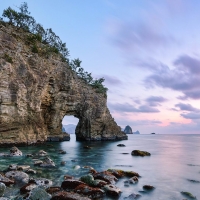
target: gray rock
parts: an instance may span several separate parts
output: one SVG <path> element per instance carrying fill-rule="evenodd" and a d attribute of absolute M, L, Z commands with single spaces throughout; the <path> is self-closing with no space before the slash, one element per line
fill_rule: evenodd
<path fill-rule="evenodd" d="M 5 184 L 0 182 L 0 197 L 2 197 L 6 188 Z"/>
<path fill-rule="evenodd" d="M 31 200 L 49 200 L 51 199 L 51 195 L 47 193 L 44 189 L 39 188 L 35 188 L 31 190 L 29 194 L 29 197 L 27 197 Z"/>
<path fill-rule="evenodd" d="M 15 180 L 16 182 L 27 183 L 28 183 L 29 179 L 29 175 L 24 172 L 20 171 L 10 171 L 8 172 L 4 175 L 8 178 L 11 178 Z"/>
<path fill-rule="evenodd" d="M 41 165 L 40 163 L 40 167 L 48 167 L 46 168 L 51 167 L 55 167 L 55 163 L 48 157 L 47 156 Z"/>
<path fill-rule="evenodd" d="M 11 148 L 10 151 L 10 156 L 22 156 L 22 152 L 16 147 L 15 146 Z"/>
<path fill-rule="evenodd" d="M 133 134 L 132 129 L 129 125 L 127 125 L 124 130 L 125 133 L 128 134 Z"/>

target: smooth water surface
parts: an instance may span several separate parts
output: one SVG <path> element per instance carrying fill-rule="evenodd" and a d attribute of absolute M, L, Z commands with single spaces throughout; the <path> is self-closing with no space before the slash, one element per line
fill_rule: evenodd
<path fill-rule="evenodd" d="M 60 185 L 63 180 L 63 176 L 66 174 L 75 176 L 77 178 L 88 173 L 88 170 L 81 167 L 86 166 L 90 166 L 94 168 L 98 171 L 102 171 L 111 168 L 126 170 L 131 170 L 139 173 L 142 176 L 137 184 L 125 187 L 123 181 L 127 179 L 123 179 L 119 180 L 116 185 L 123 191 L 119 199 L 123 199 L 132 193 L 139 193 L 145 184 L 153 185 L 156 189 L 151 192 L 146 194 L 142 194 L 141 200 L 178 200 L 187 199 L 179 192 L 186 191 L 191 193 L 199 199 L 200 199 L 200 183 L 191 182 L 190 180 L 200 181 L 200 135 L 150 135 L 128 135 L 129 139 L 124 141 L 116 141 L 112 142 L 108 141 L 102 142 L 79 142 L 75 141 L 75 135 L 71 135 L 71 141 L 58 143 L 47 143 L 54 145 L 51 147 L 45 145 L 34 147 L 24 147 L 18 148 L 24 153 L 22 154 L 34 153 L 42 149 L 48 152 L 49 155 L 56 164 L 58 166 L 54 169 L 47 169 L 33 166 L 32 158 L 27 158 L 24 156 L 20 158 L 0 158 L 0 171 L 6 169 L 8 165 L 14 163 L 31 165 L 31 168 L 36 169 L 38 173 L 35 176 L 47 178 L 51 179 L 54 183 L 54 185 Z M 136 149 L 151 152 L 151 157 L 136 157 L 131 155 L 131 151 Z M 59 149 L 65 150 L 68 154 L 58 154 Z M 0 149 L 0 152 L 8 152 L 9 148 Z M 66 165 L 61 167 L 60 163 L 62 161 L 66 161 Z M 119 143 L 127 145 L 124 147 L 117 147 Z M 86 144 L 87 145 L 93 148 L 90 149 L 85 149 Z M 81 168 L 77 169 L 73 167 L 79 165 Z M 106 197 L 105 199 L 110 199 Z"/>

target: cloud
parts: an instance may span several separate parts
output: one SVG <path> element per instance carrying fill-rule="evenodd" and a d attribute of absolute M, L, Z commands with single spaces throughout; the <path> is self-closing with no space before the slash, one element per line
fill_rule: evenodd
<path fill-rule="evenodd" d="M 177 107 L 182 111 L 189 111 L 200 112 L 200 109 L 195 108 L 189 104 L 179 103 L 180 104 L 176 104 L 175 107 Z"/>
<path fill-rule="evenodd" d="M 182 92 L 184 95 L 178 98 L 183 100 L 188 98 L 195 99 L 200 99 L 200 77 L 199 79 L 200 71 L 200 60 L 197 59 L 187 55 L 182 55 L 174 62 L 175 68 L 171 69 L 167 66 L 163 64 L 158 63 L 156 64 L 160 66 L 156 66 L 151 68 L 156 70 L 152 70 L 151 69 L 152 73 L 144 79 L 144 84 L 149 88 L 154 88 L 155 86 L 164 88 L 168 88 L 174 90 Z M 145 67 L 148 69 L 155 64 L 155 62 L 152 64 L 150 64 Z M 144 63 L 141 65 L 143 66 L 146 64 Z"/>
<path fill-rule="evenodd" d="M 181 114 L 181 116 L 187 119 L 200 119 L 200 111 L 199 113 L 193 112 L 189 112 L 191 113 L 185 113 Z"/>
<path fill-rule="evenodd" d="M 159 104 L 165 102 L 168 100 L 160 96 L 151 96 L 147 98 L 146 101 L 147 102 L 149 106 L 155 107 L 161 105 Z"/>
<path fill-rule="evenodd" d="M 161 112 L 158 109 L 150 107 L 151 106 L 146 105 L 142 105 L 137 108 L 132 105 L 128 103 L 120 104 L 122 103 L 110 103 L 109 106 L 110 109 L 115 111 L 124 112 L 128 112 L 143 113 L 154 113 Z"/>
<path fill-rule="evenodd" d="M 168 36 L 163 33 L 159 33 L 157 28 L 153 28 L 153 25 L 149 24 L 146 23 L 148 22 L 141 22 L 137 23 L 133 22 L 113 22 L 108 25 L 112 27 L 110 40 L 113 44 L 122 50 L 126 52 L 142 50 L 143 51 L 156 50 L 155 46 L 164 47 L 168 46 L 172 44 L 176 44 L 177 42 L 172 36 Z"/>

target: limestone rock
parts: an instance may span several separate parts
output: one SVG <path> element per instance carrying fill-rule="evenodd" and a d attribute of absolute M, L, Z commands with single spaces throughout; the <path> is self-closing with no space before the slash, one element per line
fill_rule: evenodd
<path fill-rule="evenodd" d="M 22 30 L 11 25 L 5 24 L 0 24 L 0 44 L 1 48 L 0 57 L 0 136 L 0 146 L 14 145 L 28 145 L 36 143 L 42 143 L 46 141 L 56 141 L 69 140 L 69 136 L 62 132 L 62 120 L 65 115 L 71 115 L 77 117 L 79 121 L 75 131 L 77 140 L 116 140 L 127 139 L 127 136 L 121 130 L 112 117 L 107 107 L 107 99 L 104 94 L 96 92 L 96 89 L 86 83 L 80 78 L 76 74 L 68 65 L 65 61 L 64 63 L 58 54 L 45 55 L 45 54 L 32 52 L 32 46 L 27 44 L 27 40 L 29 33 Z M 5 58 L 6 54 L 13 61 L 9 63 Z M 37 43 L 38 48 L 43 48 L 45 44 Z"/>

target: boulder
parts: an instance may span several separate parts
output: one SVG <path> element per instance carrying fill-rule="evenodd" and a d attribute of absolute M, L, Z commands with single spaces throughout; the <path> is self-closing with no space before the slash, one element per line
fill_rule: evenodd
<path fill-rule="evenodd" d="M 72 192 L 61 191 L 59 192 L 54 195 L 53 196 L 51 200 L 91 200 L 90 198 L 82 196 L 82 195 Z"/>
<path fill-rule="evenodd" d="M 103 197 L 105 193 L 104 191 L 98 188 L 93 188 L 84 184 L 85 185 L 80 185 L 75 188 L 74 192 L 84 195 L 88 196 L 89 198 L 94 199 L 103 198 Z"/>
<path fill-rule="evenodd" d="M 20 192 L 21 194 L 25 194 L 29 192 L 33 189 L 39 186 L 33 183 L 27 183 L 27 184 L 20 188 Z"/>
<path fill-rule="evenodd" d="M 10 171 L 8 172 L 4 175 L 8 178 L 11 178 L 15 180 L 16 183 L 28 183 L 29 179 L 29 175 L 24 172 L 20 171 Z"/>
<path fill-rule="evenodd" d="M 125 147 L 125 145 L 123 144 L 118 144 L 117 146 L 121 147 Z"/>
<path fill-rule="evenodd" d="M 10 156 L 22 156 L 22 152 L 16 147 L 15 146 L 11 148 L 10 151 Z"/>
<path fill-rule="evenodd" d="M 0 183 L 4 183 L 7 187 L 8 186 L 12 184 L 14 184 L 14 180 L 12 180 L 6 177 L 5 176 L 4 174 L 0 174 Z"/>
<path fill-rule="evenodd" d="M 109 184 L 116 184 L 114 183 L 118 180 L 111 172 L 107 171 L 102 171 L 104 172 L 99 172 L 92 174 L 94 178 L 95 179 L 99 179 L 104 181 L 108 183 Z"/>
<path fill-rule="evenodd" d="M 72 190 L 76 188 L 76 187 L 80 185 L 85 184 L 84 182 L 78 180 L 68 179 L 64 181 L 63 181 L 61 185 L 62 188 L 66 190 Z"/>
<path fill-rule="evenodd" d="M 46 156 L 47 154 L 48 153 L 43 150 L 40 150 L 37 155 L 40 156 Z"/>
<path fill-rule="evenodd" d="M 131 155 L 136 156 L 143 156 L 141 157 L 146 156 L 150 156 L 151 154 L 150 153 L 146 151 L 134 150 L 131 152 Z"/>
<path fill-rule="evenodd" d="M 110 184 L 109 185 L 105 185 L 103 188 L 103 189 L 106 193 L 106 195 L 114 197 L 119 197 L 121 193 L 121 190 L 115 186 Z"/>
<path fill-rule="evenodd" d="M 143 188 L 144 190 L 148 190 L 149 191 L 155 189 L 155 187 L 150 185 L 144 185 Z"/>
<path fill-rule="evenodd" d="M 140 176 L 137 172 L 131 171 L 125 171 L 118 169 L 108 169 L 107 171 L 114 175 L 115 177 L 119 178 L 127 176 L 128 177 L 134 177 L 132 176 L 140 177 Z"/>
<path fill-rule="evenodd" d="M 44 163 L 42 163 L 38 166 L 43 167 L 45 167 L 50 168 L 48 167 L 52 168 L 50 167 L 55 167 L 55 163 L 48 157 L 46 157 L 43 162 Z"/>
<path fill-rule="evenodd" d="M 46 188 L 50 187 L 51 185 L 52 187 L 52 183 L 53 184 L 51 180 L 44 178 L 37 178 L 35 179 L 31 179 L 30 178 L 29 183 L 37 184 L 36 185 L 45 187 Z"/>

